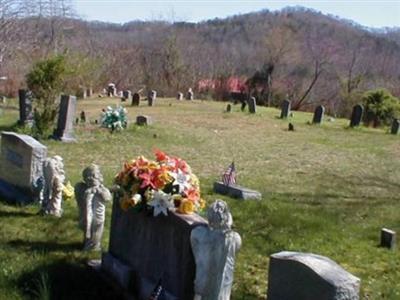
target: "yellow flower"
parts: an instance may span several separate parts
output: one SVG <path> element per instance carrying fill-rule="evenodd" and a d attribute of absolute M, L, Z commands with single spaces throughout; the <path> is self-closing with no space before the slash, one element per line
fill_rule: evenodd
<path fill-rule="evenodd" d="M 206 205 L 206 201 L 205 200 L 201 198 L 199 201 L 199 207 L 200 209 L 204 209 Z"/>
<path fill-rule="evenodd" d="M 192 201 L 185 199 L 183 200 L 182 200 L 178 209 L 178 213 L 185 214 L 190 214 L 194 212 L 195 207 Z"/>
<path fill-rule="evenodd" d="M 123 198 L 120 203 L 120 206 L 122 210 L 126 211 L 128 210 L 130 206 L 129 199 L 125 198 Z"/>
<path fill-rule="evenodd" d="M 71 184 L 69 180 L 66 185 L 63 186 L 62 195 L 63 193 L 63 198 L 66 200 L 68 200 L 72 198 L 74 194 L 74 189 Z"/>

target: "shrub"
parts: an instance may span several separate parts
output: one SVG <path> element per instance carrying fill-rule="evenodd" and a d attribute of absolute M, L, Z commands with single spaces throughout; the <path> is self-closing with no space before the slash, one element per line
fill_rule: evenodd
<path fill-rule="evenodd" d="M 28 88 L 32 91 L 34 100 L 34 124 L 33 131 L 35 135 L 42 138 L 48 136 L 51 132 L 54 126 L 58 108 L 58 97 L 60 96 L 63 86 L 66 69 L 65 58 L 59 55 L 38 62 L 34 65 L 31 71 L 26 75 L 26 80 Z"/>
<path fill-rule="evenodd" d="M 365 116 L 364 121 L 365 125 L 370 126 L 377 127 L 383 124 L 388 126 L 392 121 L 393 119 L 400 116 L 400 100 L 392 95 L 387 90 L 383 89 L 376 89 L 378 90 L 367 91 L 363 96 L 363 102 L 365 106 Z"/>

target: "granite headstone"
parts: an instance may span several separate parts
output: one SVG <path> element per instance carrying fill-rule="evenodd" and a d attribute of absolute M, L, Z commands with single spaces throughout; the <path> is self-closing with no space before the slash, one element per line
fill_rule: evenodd
<path fill-rule="evenodd" d="M 182 101 L 184 97 L 183 93 L 179 92 L 177 94 L 177 100 L 181 101 L 181 99 Z"/>
<path fill-rule="evenodd" d="M 292 252 L 284 251 L 270 256 L 269 272 L 268 279 L 268 289 L 267 296 L 268 300 L 359 300 L 360 279 L 349 273 L 329 258 L 309 253 Z"/>
<path fill-rule="evenodd" d="M 139 106 L 140 104 L 140 97 L 139 93 L 135 93 L 132 95 L 132 99 L 131 106 Z"/>
<path fill-rule="evenodd" d="M 364 109 L 362 105 L 358 104 L 353 107 L 350 123 L 350 127 L 354 127 L 359 126 L 361 122 Z"/>
<path fill-rule="evenodd" d="M 248 105 L 249 113 L 254 113 L 252 114 L 256 113 L 256 101 L 255 97 L 250 97 L 250 99 L 248 101 Z"/>
<path fill-rule="evenodd" d="M 123 211 L 120 206 L 119 199 L 115 196 L 113 204 L 108 253 L 103 256 L 102 268 L 120 281 L 125 284 L 124 288 L 129 290 L 130 294 L 138 299 L 149 299 L 157 285 L 161 282 L 163 290 L 163 299 L 169 300 L 176 299 L 194 299 L 195 263 L 191 248 L 190 237 L 192 229 L 200 225 L 206 225 L 206 221 L 197 215 L 183 215 L 170 212 L 166 215 L 155 217 L 145 211 L 137 212 L 133 210 Z"/>
<path fill-rule="evenodd" d="M 24 89 L 20 89 L 18 92 L 19 98 L 19 124 L 23 125 L 24 124 L 29 124 L 33 122 L 33 117 L 32 100 L 32 96 L 31 92 Z"/>
<path fill-rule="evenodd" d="M 391 134 L 398 135 L 400 132 L 400 121 L 399 119 L 395 119 L 392 121 L 391 130 Z"/>
<path fill-rule="evenodd" d="M 382 228 L 381 233 L 381 240 L 380 245 L 381 247 L 385 247 L 393 250 L 395 248 L 396 242 L 396 232 L 392 230 L 386 228 Z"/>
<path fill-rule="evenodd" d="M 151 117 L 146 115 L 140 115 L 138 116 L 137 116 L 136 120 L 136 124 L 140 126 L 145 125 L 152 125 L 153 123 L 153 121 Z"/>
<path fill-rule="evenodd" d="M 291 108 L 291 102 L 289 100 L 285 100 L 282 102 L 281 109 L 281 113 L 280 117 L 281 119 L 285 119 L 289 117 Z"/>
<path fill-rule="evenodd" d="M 152 90 L 148 92 L 148 106 L 154 106 L 156 99 L 157 92 L 154 90 Z"/>
<path fill-rule="evenodd" d="M 62 95 L 61 98 L 57 127 L 54 133 L 54 138 L 66 142 L 72 142 L 76 141 L 74 134 L 73 122 L 74 122 L 76 106 L 76 97 L 68 95 Z"/>
<path fill-rule="evenodd" d="M 47 154 L 47 148 L 32 137 L 27 135 L 4 131 L 1 135 L 0 179 L 0 193 L 5 199 L 19 203 L 25 203 L 32 202 L 38 195 L 37 187 L 39 180 L 43 175 L 43 162 L 46 158 Z"/>
<path fill-rule="evenodd" d="M 312 123 L 315 124 L 322 124 L 324 114 L 325 110 L 324 106 L 320 105 L 316 107 L 314 112 L 313 119 Z"/>

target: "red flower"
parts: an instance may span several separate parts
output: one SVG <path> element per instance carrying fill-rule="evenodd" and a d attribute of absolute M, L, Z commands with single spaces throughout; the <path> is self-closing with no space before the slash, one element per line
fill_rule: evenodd
<path fill-rule="evenodd" d="M 156 160 L 159 162 L 164 162 L 168 160 L 168 156 L 165 153 L 158 149 L 156 149 L 155 148 L 154 153 L 156 157 Z"/>

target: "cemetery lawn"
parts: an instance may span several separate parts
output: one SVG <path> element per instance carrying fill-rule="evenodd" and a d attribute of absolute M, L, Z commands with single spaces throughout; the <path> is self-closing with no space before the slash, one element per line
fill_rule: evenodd
<path fill-rule="evenodd" d="M 241 234 L 243 243 L 237 259 L 232 299 L 266 299 L 269 255 L 283 250 L 309 252 L 327 256 L 361 279 L 362 299 L 400 299 L 400 249 L 392 251 L 379 247 L 380 229 L 385 226 L 400 233 L 400 137 L 388 134 L 387 129 L 347 128 L 348 120 L 337 119 L 329 123 L 326 116 L 322 126 L 307 125 L 313 114 L 296 112 L 290 120 L 295 126 L 295 132 L 287 132 L 288 120 L 277 119 L 280 113 L 277 109 L 258 107 L 255 115 L 240 112 L 240 106 L 233 106 L 231 113 L 223 113 L 227 103 L 202 101 L 178 101 L 171 99 L 157 99 L 156 107 L 147 107 L 144 101 L 139 108 L 127 106 L 131 121 L 138 113 L 153 116 L 154 126 L 138 127 L 132 123 L 124 132 L 112 134 L 94 124 L 78 125 L 76 129 L 78 143 L 64 144 L 54 141 L 44 141 L 50 155 L 60 154 L 64 159 L 67 176 L 73 185 L 80 180 L 82 169 L 93 162 L 100 165 L 108 187 L 112 185 L 113 177 L 125 161 L 142 154 L 153 159 L 152 149 L 156 148 L 185 159 L 200 178 L 203 197 L 210 203 L 217 197 L 227 201 L 233 214 L 235 230 Z M 60 219 L 37 216 L 38 206 L 16 207 L 0 201 L 0 299 L 36 298 L 69 299 L 114 299 L 118 297 L 106 283 L 86 266 L 87 259 L 100 258 L 100 253 L 85 253 L 80 251 L 82 234 L 77 227 L 77 207 L 74 200 L 64 203 L 65 215 Z M 236 165 L 238 182 L 242 185 L 260 191 L 263 197 L 262 201 L 239 201 L 212 193 L 212 184 L 234 159 Z M 84 109 L 89 120 L 99 118 L 100 111 L 108 105 L 119 103 L 119 99 L 94 98 L 78 102 L 77 116 Z M 11 106 L 0 117 L 0 128 L 5 131 L 18 119 L 18 111 Z M 103 242 L 106 251 L 108 242 L 111 206 L 109 204 Z"/>

